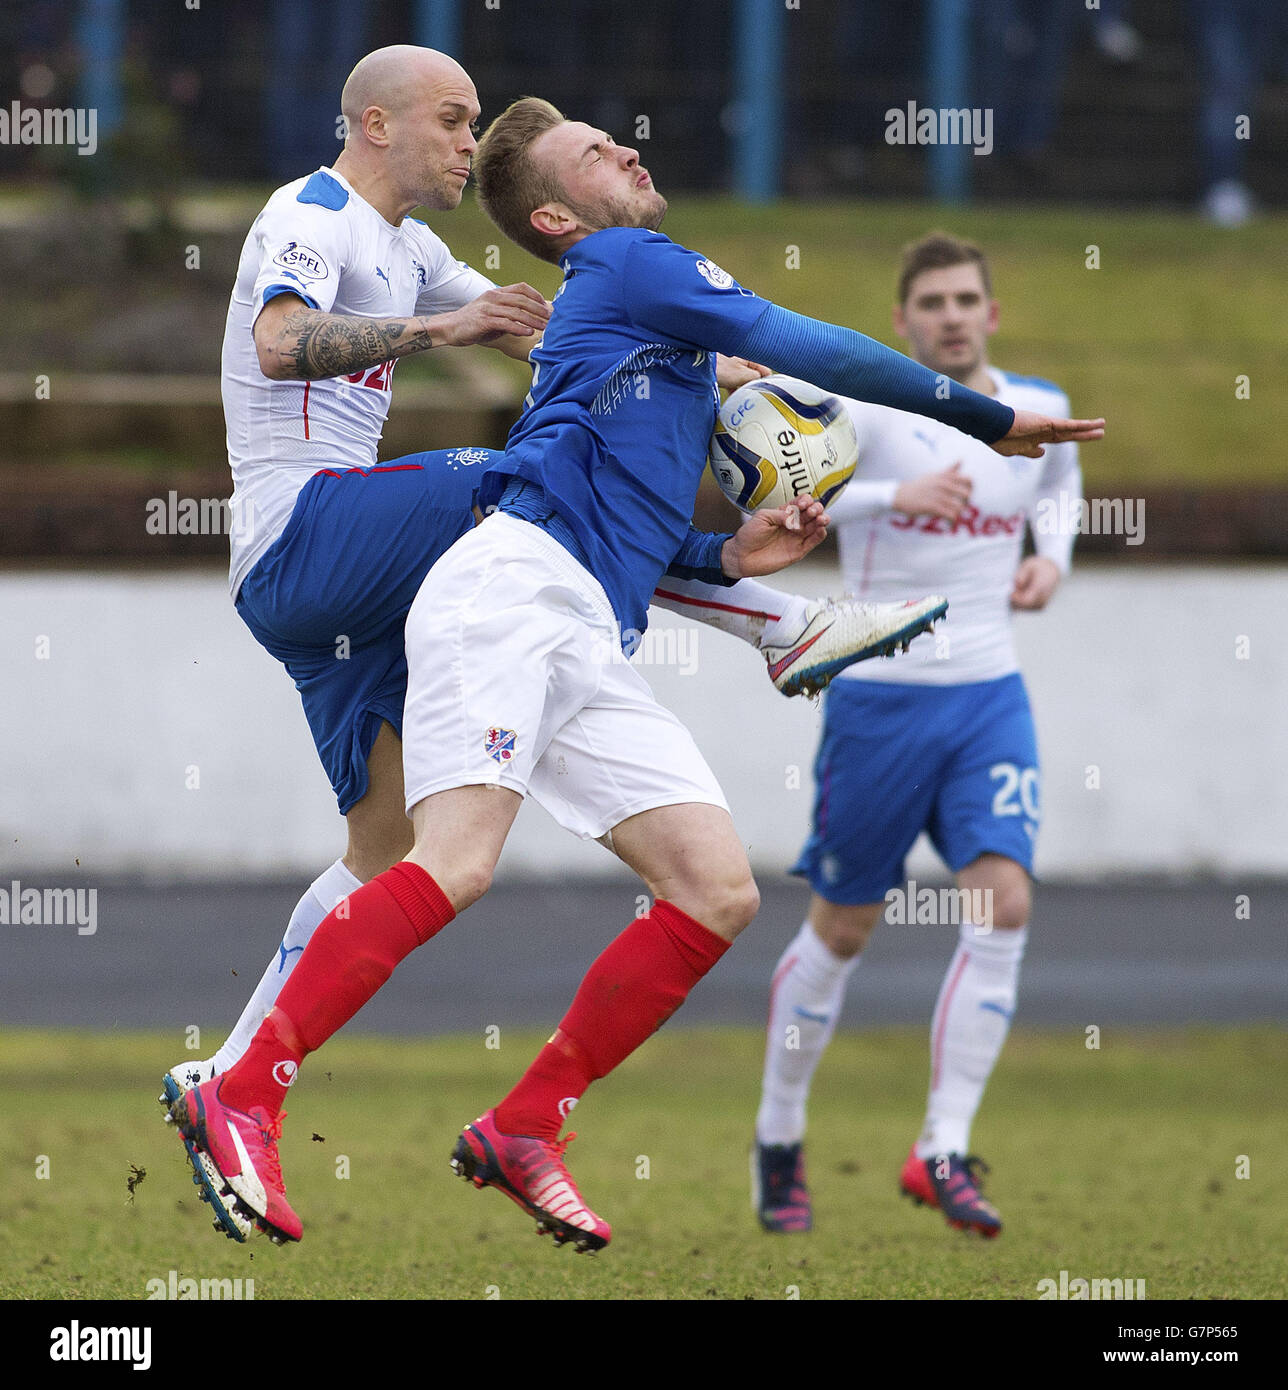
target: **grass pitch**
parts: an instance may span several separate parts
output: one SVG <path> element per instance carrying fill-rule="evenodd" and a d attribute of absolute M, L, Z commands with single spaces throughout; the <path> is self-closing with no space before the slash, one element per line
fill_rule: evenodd
<path fill-rule="evenodd" d="M 446 1159 L 461 1125 L 501 1097 L 544 1039 L 506 1031 L 492 1050 L 481 1036 L 416 1040 L 339 1039 L 310 1061 L 293 1096 L 281 1151 L 289 1196 L 306 1223 L 301 1245 L 279 1250 L 260 1237 L 241 1247 L 215 1234 L 191 1184 L 180 1141 L 161 1122 L 159 1075 L 183 1054 L 172 1036 L 0 1032 L 0 1225 L 6 1233 L 0 1292 L 6 1299 L 146 1299 L 149 1279 L 254 1279 L 254 1299 L 1036 1299 L 1041 1279 L 1144 1279 L 1148 1298 L 1282 1298 L 1288 1287 L 1288 1137 L 1281 1104 L 1288 1038 L 1273 1028 L 1127 1033 L 1108 1030 L 1091 1051 L 1082 1032 L 1016 1032 L 995 1075 L 973 1138 L 994 1169 L 987 1189 L 1008 1223 L 1000 1239 L 988 1243 L 950 1230 L 940 1216 L 896 1196 L 897 1174 L 923 1110 L 926 1039 L 918 1029 L 837 1037 L 815 1082 L 808 1149 L 817 1229 L 805 1237 L 766 1237 L 748 1207 L 747 1155 L 758 1090 L 762 1036 L 754 1030 L 687 1031 L 669 1027 L 588 1095 L 568 1161 L 588 1200 L 615 1226 L 612 1246 L 593 1259 L 535 1238 L 532 1222 L 498 1192 L 476 1191 L 451 1175 Z"/>

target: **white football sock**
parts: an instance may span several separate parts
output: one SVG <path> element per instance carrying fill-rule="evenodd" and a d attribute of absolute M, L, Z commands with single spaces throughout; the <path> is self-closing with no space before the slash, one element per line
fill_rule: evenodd
<path fill-rule="evenodd" d="M 695 580 L 681 580 L 665 576 L 652 596 L 650 603 L 722 630 L 759 648 L 765 645 L 780 645 L 793 639 L 804 626 L 808 600 L 798 595 L 782 592 L 753 579 L 743 579 L 728 587 L 708 584 Z"/>
<path fill-rule="evenodd" d="M 987 1083 L 1007 1035 L 1016 1001 L 1019 971 L 1027 939 L 1027 927 L 1011 930 L 995 929 L 987 935 L 978 935 L 974 923 L 962 923 L 959 942 L 941 988 L 931 1026 L 931 1078 L 925 1125 L 914 1149 L 918 1157 L 968 1152 L 971 1127 Z"/>
<path fill-rule="evenodd" d="M 228 1038 L 213 1058 L 216 1072 L 223 1072 L 239 1060 L 270 1010 L 315 930 L 341 899 L 361 886 L 361 881 L 338 859 L 314 881 L 295 907 L 282 942 Z"/>
<path fill-rule="evenodd" d="M 833 1033 L 842 1006 L 847 979 L 860 957 L 840 958 L 821 941 L 807 920 L 778 962 L 772 987 L 761 1101 L 756 1124 L 757 1140 L 766 1144 L 791 1144 L 801 1141 L 805 1132 L 807 1099 L 813 1074 Z"/>

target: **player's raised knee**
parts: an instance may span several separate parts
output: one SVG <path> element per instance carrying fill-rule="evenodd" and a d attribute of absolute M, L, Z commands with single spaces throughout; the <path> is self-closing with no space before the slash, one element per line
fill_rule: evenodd
<path fill-rule="evenodd" d="M 478 861 L 458 867 L 454 866 L 449 875 L 450 885 L 443 888 L 458 913 L 485 895 L 491 887 L 494 867 L 490 862 Z"/>
<path fill-rule="evenodd" d="M 711 885 L 703 892 L 698 911 L 690 913 L 711 931 L 731 942 L 756 916 L 760 905 L 760 893 L 749 871 L 745 876 L 736 877 L 717 885 Z"/>
<path fill-rule="evenodd" d="M 491 886 L 494 866 L 490 860 L 483 858 L 468 859 L 463 856 L 446 862 L 440 856 L 428 854 L 423 846 L 417 845 L 407 858 L 428 872 L 458 915 L 485 895 Z"/>

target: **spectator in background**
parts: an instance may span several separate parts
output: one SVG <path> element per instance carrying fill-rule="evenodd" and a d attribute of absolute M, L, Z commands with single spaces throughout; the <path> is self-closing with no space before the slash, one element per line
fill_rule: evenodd
<path fill-rule="evenodd" d="M 1138 61 L 1142 55 L 1144 46 L 1141 35 L 1128 18 L 1129 0 L 1099 0 L 1098 8 L 1089 11 L 1094 43 L 1101 56 L 1113 63 L 1127 65 Z"/>
<path fill-rule="evenodd" d="M 1279 6 L 1260 0 L 1192 0 L 1200 85 L 1199 148 L 1203 215 L 1219 226 L 1232 227 L 1244 224 L 1254 212 L 1255 202 L 1244 177 L 1253 110 L 1268 51 L 1275 39 Z"/>
<path fill-rule="evenodd" d="M 295 177 L 300 169 L 330 164 L 344 144 L 345 134 L 336 124 L 340 115 L 336 95 L 356 61 L 364 54 L 370 25 L 370 0 L 318 0 L 304 8 L 290 0 L 273 0 L 270 12 L 273 77 L 264 87 L 265 128 L 273 132 L 270 173 L 275 177 Z"/>
<path fill-rule="evenodd" d="M 992 0 L 976 7 L 974 29 L 979 104 L 993 110 L 995 162 L 1030 192 L 1045 184 L 1046 160 L 1059 111 L 1061 92 L 1076 17 L 1085 11 L 1081 0 Z"/>

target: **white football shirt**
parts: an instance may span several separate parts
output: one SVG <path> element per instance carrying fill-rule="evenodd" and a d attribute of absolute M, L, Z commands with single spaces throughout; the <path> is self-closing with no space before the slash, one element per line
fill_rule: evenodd
<path fill-rule="evenodd" d="M 279 293 L 291 292 L 321 311 L 383 319 L 452 312 L 494 287 L 492 282 L 452 256 L 446 245 L 421 221 L 409 217 L 393 226 L 332 169 L 325 168 L 276 190 L 253 224 L 244 243 L 227 317 L 222 354 L 222 392 L 233 481 L 230 586 L 235 596 L 248 572 L 284 529 L 303 485 L 319 470 L 373 466 L 390 403 L 393 360 L 341 377 L 309 381 L 271 381 L 260 370 L 251 330 L 263 306 Z"/>
<path fill-rule="evenodd" d="M 1036 552 L 1053 560 L 1065 575 L 1070 567 L 1074 532 L 1053 530 L 1049 518 L 1077 516 L 1082 489 L 1076 444 L 1047 445 L 1044 458 L 1006 457 L 952 427 L 906 412 L 846 399 L 858 438 L 859 464 L 846 490 L 828 509 L 837 533 L 846 589 L 861 599 L 885 603 L 937 593 L 949 599 L 948 618 L 931 637 L 922 637 L 892 661 L 871 660 L 845 669 L 837 679 L 947 685 L 995 679 L 1018 670 L 1012 635 L 1009 600 L 1027 526 L 1031 527 Z M 971 499 L 955 523 L 932 517 L 911 518 L 892 510 L 898 484 L 959 462 L 972 483 Z M 1049 382 L 1007 374 L 989 366 L 998 399 L 1015 408 L 1058 417 L 1068 416 L 1068 398 Z"/>

